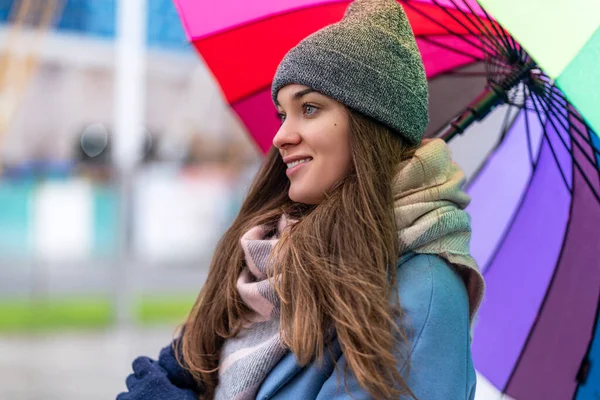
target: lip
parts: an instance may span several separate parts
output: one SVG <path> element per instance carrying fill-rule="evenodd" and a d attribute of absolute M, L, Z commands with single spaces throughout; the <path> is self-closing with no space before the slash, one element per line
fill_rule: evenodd
<path fill-rule="evenodd" d="M 297 173 L 298 170 L 305 166 L 309 163 L 313 161 L 311 159 L 310 161 L 301 163 L 291 168 L 286 169 L 286 175 L 289 177 Z M 300 158 L 298 159 L 302 159 L 304 158 Z"/>

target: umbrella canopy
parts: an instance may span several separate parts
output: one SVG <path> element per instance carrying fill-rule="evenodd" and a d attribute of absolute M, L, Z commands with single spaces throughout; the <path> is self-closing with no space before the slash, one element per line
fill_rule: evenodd
<path fill-rule="evenodd" d="M 544 0 L 529 0 L 525 2 L 514 0 L 480 0 L 481 4 L 511 33 L 544 70 L 547 75 L 556 81 L 557 85 L 567 97 L 577 108 L 596 132 L 600 131 L 600 2 L 595 0 L 562 0 L 554 1 L 550 4 Z"/>
<path fill-rule="evenodd" d="M 266 153 L 280 124 L 273 107 L 270 92 L 271 81 L 279 63 L 287 51 L 308 35 L 325 26 L 340 20 L 349 2 L 336 0 L 302 0 L 254 1 L 234 0 L 215 2 L 176 0 L 176 4 L 188 36 L 218 81 L 224 96 L 238 115 L 262 151 Z M 430 83 L 431 103 L 428 137 L 438 131 L 469 102 L 478 95 L 486 81 L 485 62 L 486 48 L 471 45 L 480 41 L 461 25 L 468 21 L 460 11 L 450 8 L 449 13 L 429 1 L 414 3 L 414 9 L 406 8 L 417 38 L 417 43 L 422 54 L 428 78 L 433 79 Z M 431 17 L 444 22 L 446 26 L 431 22 Z"/>
<path fill-rule="evenodd" d="M 519 43 L 473 0 L 399 0 L 407 13 L 423 57 L 430 88 L 430 124 L 426 136 L 436 136 L 444 129 L 456 160 L 468 172 L 473 234 L 471 249 L 484 274 L 488 287 L 475 329 L 472 355 L 482 380 L 477 399 L 497 399 L 500 392 L 518 399 L 566 399 L 577 395 L 579 400 L 598 390 L 598 355 L 600 347 L 597 324 L 600 289 L 600 139 L 548 74 L 541 70 Z M 292 0 L 244 2 L 229 0 L 211 3 L 192 0 L 176 0 L 187 34 L 221 86 L 224 95 L 262 150 L 267 151 L 279 125 L 270 94 L 270 82 L 283 55 L 303 38 L 326 25 L 341 19 L 349 1 L 321 0 Z"/>

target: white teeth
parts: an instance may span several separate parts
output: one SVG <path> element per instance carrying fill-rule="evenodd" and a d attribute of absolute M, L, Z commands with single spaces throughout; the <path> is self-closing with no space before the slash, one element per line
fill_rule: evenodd
<path fill-rule="evenodd" d="M 313 158 L 305 158 L 307 159 L 299 160 L 295 161 L 291 163 L 287 163 L 287 165 L 288 169 L 293 167 L 301 163 L 310 161 Z"/>

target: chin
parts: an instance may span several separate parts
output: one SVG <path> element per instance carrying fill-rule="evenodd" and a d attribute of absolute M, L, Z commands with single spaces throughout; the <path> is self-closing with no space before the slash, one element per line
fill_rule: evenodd
<path fill-rule="evenodd" d="M 299 203 L 314 205 L 320 203 L 322 199 L 322 196 L 319 196 L 315 193 L 309 192 L 294 188 L 293 184 L 288 193 L 289 198 L 293 201 Z"/>

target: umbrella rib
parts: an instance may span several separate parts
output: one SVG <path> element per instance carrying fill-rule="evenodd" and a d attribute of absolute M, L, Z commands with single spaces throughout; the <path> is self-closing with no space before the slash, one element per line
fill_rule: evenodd
<path fill-rule="evenodd" d="M 507 110 L 504 116 L 502 126 L 502 131 L 500 137 L 498 141 L 501 142 L 504 140 L 508 131 L 509 127 L 508 121 L 512 111 L 513 106 L 518 108 L 519 107 L 511 104 L 507 104 Z"/>
<path fill-rule="evenodd" d="M 548 120 L 552 125 L 555 130 L 557 135 L 561 141 L 566 150 L 570 153 L 572 153 L 572 145 L 570 149 L 568 145 L 565 141 L 561 132 L 553 122 L 552 116 L 556 120 L 567 134 L 573 144 L 574 140 L 574 136 L 572 135 L 567 127 L 559 117 L 550 107 L 549 102 L 537 95 L 536 98 L 539 102 L 539 106 L 542 110 L 548 117 Z"/>
<path fill-rule="evenodd" d="M 499 23 L 494 19 L 490 18 L 490 17 L 486 12 L 487 19 L 491 25 L 494 29 L 496 35 L 493 34 L 488 28 L 479 14 L 474 10 L 469 2 L 463 0 L 465 5 L 468 7 L 471 12 L 483 27 L 490 37 L 494 39 L 498 43 L 502 43 L 505 47 L 505 49 L 509 49 L 510 45 L 506 40 L 505 42 L 506 37 L 500 34 L 496 28 L 496 25 Z M 478 4 L 480 9 L 484 11 L 482 6 Z"/>
<path fill-rule="evenodd" d="M 472 14 L 480 24 L 473 23 L 473 25 L 477 25 L 481 33 L 486 32 L 484 35 L 494 47 L 499 48 L 505 50 L 510 47 L 503 40 L 501 44 L 501 42 L 498 38 L 494 36 L 477 13 L 474 10 L 469 3 L 463 0 L 464 3 L 471 12 L 471 16 Z M 461 9 L 458 5 L 454 0 L 450 0 L 457 9 Z M 471 18 L 466 14 L 468 13 L 463 13 L 471 22 Z M 489 22 L 493 24 L 495 22 L 491 21 Z M 507 46 L 504 48 L 501 46 L 503 45 Z"/>
<path fill-rule="evenodd" d="M 548 76 L 544 73 L 539 76 L 544 82 L 549 84 L 553 84 L 553 80 Z"/>
<path fill-rule="evenodd" d="M 460 77 L 487 77 L 489 74 L 486 72 L 471 72 L 451 70 L 443 73 L 444 75 L 448 75 Z M 505 74 L 498 74 L 501 75 L 508 75 L 508 73 L 503 73 Z"/>
<path fill-rule="evenodd" d="M 536 107 L 536 112 L 542 126 L 542 133 L 548 144 L 555 162 L 558 167 L 560 174 L 566 187 L 571 194 L 573 193 L 572 189 L 569 185 L 561 164 L 558 159 L 551 141 L 547 132 L 546 126 L 541 119 L 541 114 L 537 106 L 535 99 L 535 94 L 532 99 L 535 109 Z"/>
<path fill-rule="evenodd" d="M 560 92 L 556 86 L 551 86 L 553 87 L 546 87 L 547 91 L 545 92 L 550 95 L 553 99 L 558 101 L 560 100 L 564 101 L 565 104 L 561 104 L 561 105 L 565 105 L 565 108 L 567 108 L 566 106 L 569 102 L 567 98 Z M 568 110 L 566 111 L 589 129 L 591 129 L 585 120 L 579 115 Z"/>
<path fill-rule="evenodd" d="M 532 145 L 533 146 L 531 134 L 530 124 L 529 117 L 529 112 L 526 108 L 524 112 L 526 135 L 526 136 L 528 147 L 528 153 L 530 161 L 532 168 L 536 168 L 535 167 L 538 161 L 534 160 Z"/>
<path fill-rule="evenodd" d="M 486 39 L 487 39 L 489 43 L 501 52 L 505 52 L 507 48 L 505 43 L 497 37 L 492 34 L 478 14 L 475 12 L 469 3 L 465 1 L 464 4 L 470 9 L 471 13 L 475 18 L 473 21 L 470 16 L 466 13 L 464 13 L 465 17 L 469 19 L 474 26 L 475 24 Z M 455 2 L 455 0 L 450 1 L 459 9 L 458 5 Z M 495 22 L 490 21 L 491 25 Z M 478 23 L 474 22 L 477 21 Z"/>
<path fill-rule="evenodd" d="M 476 49 L 483 51 L 490 56 L 493 56 L 489 51 L 483 48 L 479 45 L 475 44 L 469 40 L 468 40 L 463 36 L 451 31 L 443 24 L 433 19 L 428 15 L 423 12 L 411 4 L 411 0 L 407 0 L 402 4 L 405 4 L 413 10 L 425 18 L 432 22 L 436 24 L 447 32 L 451 35 L 463 41 L 472 46 Z"/>
<path fill-rule="evenodd" d="M 505 59 L 500 58 L 496 57 L 488 56 L 487 62 L 491 61 L 492 60 L 496 62 L 490 62 L 490 64 L 492 64 L 498 68 L 509 70 L 511 73 L 513 70 L 510 65 L 507 64 Z"/>
<path fill-rule="evenodd" d="M 497 34 L 502 36 L 506 39 L 506 43 L 508 43 L 509 37 L 512 37 L 511 36 L 507 34 L 506 30 L 495 20 L 491 18 L 491 17 L 487 11 L 484 7 L 480 7 L 486 16 L 490 21 L 494 21 L 496 23 L 492 23 L 492 26 L 494 30 Z M 500 33 L 497 28 L 498 26 L 500 29 Z"/>
<path fill-rule="evenodd" d="M 520 60 L 522 57 L 522 49 L 519 44 L 518 46 L 513 36 L 511 35 L 507 35 L 509 38 L 512 44 L 511 49 L 512 49 L 518 52 L 519 58 Z"/>
<path fill-rule="evenodd" d="M 450 17 L 456 22 L 469 32 L 469 34 L 475 37 L 479 37 L 484 33 L 480 31 L 478 32 L 474 32 L 461 21 L 449 12 L 447 8 L 439 4 L 439 0 L 432 0 L 434 4 L 441 8 L 442 11 Z M 500 55 L 497 48 L 493 47 L 487 42 L 481 41 L 482 44 L 490 49 L 493 52 L 489 55 L 495 54 Z M 464 11 L 458 10 L 463 15 L 465 15 Z"/>
<path fill-rule="evenodd" d="M 567 106 L 569 101 L 568 100 L 555 86 L 547 82 L 544 86 L 544 90 L 545 94 L 546 94 L 553 98 L 553 100 L 560 101 L 562 106 Z"/>
<path fill-rule="evenodd" d="M 569 101 L 557 86 L 550 81 L 542 79 L 544 83 L 543 88 L 544 94 L 548 96 L 553 100 L 560 103 L 560 105 L 566 108 L 569 103 Z M 587 123 L 580 117 L 575 114 L 572 115 L 577 118 L 581 123 L 587 125 Z M 547 78 L 546 76 L 543 77 Z"/>
<path fill-rule="evenodd" d="M 589 127 L 585 121 L 579 116 L 575 113 L 571 112 L 565 104 L 562 104 L 567 113 L 566 117 L 557 106 L 552 101 L 548 101 L 545 103 L 549 104 L 549 107 L 552 107 L 556 113 L 557 113 L 568 122 L 568 117 L 571 116 L 576 119 L 585 126 L 589 129 Z M 600 155 L 600 150 L 595 149 L 595 147 L 590 139 L 586 137 L 584 133 L 579 130 L 576 126 L 571 127 L 577 132 L 581 139 L 591 147 L 594 152 Z M 553 100 L 559 101 L 559 99 L 551 96 Z M 560 98 L 560 100 L 565 100 L 567 99 Z M 564 129 L 568 129 L 564 126 L 563 127 Z"/>
<path fill-rule="evenodd" d="M 579 171 L 581 175 L 586 182 L 591 191 L 600 205 L 600 194 L 596 190 L 593 185 L 589 180 L 586 174 L 581 166 L 577 160 L 574 156 L 573 152 L 569 149 L 564 140 L 560 134 L 558 134 L 558 130 L 551 117 L 550 116 L 549 121 L 557 132 L 557 135 L 567 150 L 571 155 L 572 160 L 574 164 Z M 575 145 L 579 148 L 581 152 L 587 160 L 593 167 L 595 163 L 589 156 L 577 140 L 573 140 L 573 136 L 572 136 L 567 128 L 563 126 L 563 127 L 567 132 L 572 139 L 571 142 L 576 144 Z M 558 122 L 562 125 L 562 121 L 554 114 L 552 110 L 549 109 L 545 112 L 552 114 Z M 541 106 L 545 109 L 544 104 L 541 98 L 538 98 Z M 548 138 L 549 143 L 552 148 L 552 146 Z M 534 94 L 534 97 L 539 97 Z M 561 169 L 559 163 L 559 169 Z M 546 134 L 544 129 L 545 136 Z"/>
<path fill-rule="evenodd" d="M 580 135 L 581 139 L 587 143 L 590 147 L 593 152 L 600 155 L 600 151 L 596 150 L 590 141 L 587 140 L 583 134 L 579 131 L 577 127 L 571 124 L 569 129 L 565 124 L 565 122 L 569 124 L 568 117 L 562 114 L 558 114 L 555 112 L 556 108 L 554 105 L 554 110 L 551 109 L 549 104 L 548 108 L 544 107 L 544 102 L 541 105 L 546 113 L 552 114 L 569 136 L 574 144 L 575 143 L 589 163 L 593 165 L 595 164 L 594 160 L 590 157 L 577 140 L 576 140 L 574 135 L 570 133 L 570 129 L 574 130 Z M 559 116 L 563 118 L 566 121 L 560 120 Z M 562 135 L 559 135 L 561 138 L 562 140 Z M 541 98 L 539 101 L 542 102 Z"/>
<path fill-rule="evenodd" d="M 598 145 L 593 141 L 592 136 L 593 135 L 595 135 L 595 132 L 592 131 L 590 127 L 587 127 L 588 131 L 588 134 L 592 140 L 591 148 L 596 150 L 600 151 L 600 144 Z M 600 183 L 600 156 L 598 156 L 596 162 L 598 173 L 598 177 Z"/>
<path fill-rule="evenodd" d="M 492 78 L 493 76 L 495 84 L 496 83 L 498 83 L 498 77 L 502 77 L 503 79 L 506 75 L 504 74 L 509 74 L 513 73 L 513 68 L 508 67 L 507 65 L 500 67 L 495 63 L 491 63 L 487 64 L 486 65 L 486 69 L 489 75 L 488 80 Z M 490 59 L 487 60 L 491 60 L 491 57 Z"/>

